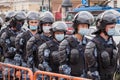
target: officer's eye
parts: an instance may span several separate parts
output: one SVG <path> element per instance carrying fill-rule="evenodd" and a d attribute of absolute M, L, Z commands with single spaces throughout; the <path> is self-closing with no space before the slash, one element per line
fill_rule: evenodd
<path fill-rule="evenodd" d="M 32 23 L 39 23 L 37 22 L 29 22 Z"/>

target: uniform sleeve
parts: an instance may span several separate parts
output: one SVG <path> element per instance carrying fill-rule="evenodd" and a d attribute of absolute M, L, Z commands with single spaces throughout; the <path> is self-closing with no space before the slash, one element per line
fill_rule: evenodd
<path fill-rule="evenodd" d="M 28 67 L 32 67 L 34 62 L 34 53 L 35 49 L 34 46 L 35 48 L 34 44 L 35 40 L 34 36 L 30 38 L 27 43 L 26 48 L 26 56 Z"/>
<path fill-rule="evenodd" d="M 35 45 L 34 47 L 35 39 L 35 37 L 34 36 L 32 37 L 27 41 L 26 48 L 26 57 L 32 56 L 34 51 L 35 51 L 35 47 L 34 49 Z"/>
<path fill-rule="evenodd" d="M 6 32 L 5 32 L 1 35 L 0 42 L 0 43 L 4 51 L 7 51 L 8 48 L 7 43 L 10 44 L 10 40 L 6 40 L 7 36 Z"/>
<path fill-rule="evenodd" d="M 21 54 L 23 50 L 22 49 L 24 44 L 23 33 L 21 33 L 17 35 L 15 39 L 15 44 L 16 50 L 18 54 Z"/>
<path fill-rule="evenodd" d="M 5 57 L 14 57 L 16 50 L 16 48 L 12 46 L 11 47 L 11 42 L 7 33 L 5 31 L 1 36 L 1 45 L 3 49 L 3 53 Z"/>
<path fill-rule="evenodd" d="M 59 48 L 59 61 L 61 65 L 64 64 L 68 63 L 67 62 L 67 54 L 69 54 L 69 51 L 67 47 L 68 45 L 68 41 L 66 40 L 64 40 L 60 43 Z"/>
<path fill-rule="evenodd" d="M 50 53 L 50 49 L 48 49 L 48 47 L 46 43 L 43 43 L 40 47 L 39 45 L 38 52 L 38 57 L 39 63 L 38 67 L 40 70 L 51 71 L 52 71 L 51 67 L 50 67 L 48 62 L 49 60 Z"/>
<path fill-rule="evenodd" d="M 93 72 L 96 71 L 97 71 L 97 63 L 95 55 L 96 56 L 97 55 L 95 47 L 95 42 L 94 44 L 91 40 L 90 42 L 88 42 L 87 46 L 86 44 L 85 55 L 84 53 L 85 57 L 85 61 L 88 67 L 89 71 Z"/>
<path fill-rule="evenodd" d="M 43 44 L 39 46 L 38 51 L 38 55 L 39 63 L 41 63 L 46 59 L 44 58 L 48 58 L 50 53 L 49 51 L 46 52 L 45 51 L 45 50 L 49 50 L 47 48 L 47 47 L 46 43 L 43 43 Z M 45 54 L 44 56 L 44 51 L 45 53 Z"/>

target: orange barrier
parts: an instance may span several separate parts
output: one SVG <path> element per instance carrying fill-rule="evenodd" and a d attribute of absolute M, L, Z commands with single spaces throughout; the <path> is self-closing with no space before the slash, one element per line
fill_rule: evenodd
<path fill-rule="evenodd" d="M 24 80 L 33 80 L 33 72 L 28 68 L 23 67 L 19 66 L 17 66 L 9 64 L 1 63 L 0 61 L 0 71 L 2 71 L 2 76 L 3 80 L 17 80 L 15 79 L 19 80 L 23 80 L 24 77 Z M 11 78 L 11 76 L 12 76 L 12 77 Z M 1 80 L 1 79 L 0 78 L 0 80 Z"/>
<path fill-rule="evenodd" d="M 1 63 L 0 61 L 0 71 L 2 71 L 2 79 L 0 79 L 1 80 L 17 80 L 15 79 L 20 80 L 91 80 L 89 79 L 88 79 L 77 77 L 65 75 L 56 73 L 41 71 L 36 71 L 33 76 L 33 72 L 28 68 L 23 67 L 9 64 Z M 8 75 L 5 74 L 6 72 L 7 74 Z"/>
<path fill-rule="evenodd" d="M 63 80 L 61 79 L 66 80 L 91 80 L 89 79 L 81 78 L 77 77 L 69 76 L 61 74 L 54 73 L 42 71 L 36 71 L 34 74 L 34 80 L 38 80 L 36 79 L 41 80 L 47 80 L 43 78 L 45 78 L 46 75 L 47 79 L 48 80 Z M 41 76 L 41 79 L 40 79 L 37 77 Z"/>

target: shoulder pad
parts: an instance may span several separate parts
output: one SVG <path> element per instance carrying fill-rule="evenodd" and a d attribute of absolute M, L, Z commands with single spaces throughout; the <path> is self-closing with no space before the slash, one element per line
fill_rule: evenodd
<path fill-rule="evenodd" d="M 33 36 L 27 41 L 30 42 L 34 42 L 36 40 L 34 36 Z"/>
<path fill-rule="evenodd" d="M 17 35 L 15 39 L 15 46 L 18 47 L 16 46 L 21 45 L 19 44 L 21 39 L 22 39 L 22 33 L 21 33 Z"/>
<path fill-rule="evenodd" d="M 95 43 L 92 41 L 91 41 L 87 43 L 86 48 L 94 48 L 95 47 Z"/>
<path fill-rule="evenodd" d="M 50 41 L 45 42 L 48 47 L 54 47 L 54 43 L 51 39 Z"/>
<path fill-rule="evenodd" d="M 68 45 L 68 41 L 65 39 L 59 44 L 62 46 Z"/>
<path fill-rule="evenodd" d="M 40 34 L 36 34 L 34 35 L 35 39 L 39 39 L 40 38 Z"/>
<path fill-rule="evenodd" d="M 38 50 L 41 51 L 43 49 L 47 48 L 47 47 L 46 43 L 44 43 L 38 47 Z"/>
<path fill-rule="evenodd" d="M 24 33 L 21 33 L 17 35 L 16 38 L 21 38 L 23 34 Z"/>
<path fill-rule="evenodd" d="M 34 46 L 34 42 L 35 40 L 34 36 L 30 38 L 27 42 L 26 48 L 31 49 L 32 49 L 32 46 Z"/>
<path fill-rule="evenodd" d="M 67 40 L 65 39 L 60 43 L 59 48 L 59 50 L 61 50 L 65 49 L 68 44 L 69 44 Z"/>

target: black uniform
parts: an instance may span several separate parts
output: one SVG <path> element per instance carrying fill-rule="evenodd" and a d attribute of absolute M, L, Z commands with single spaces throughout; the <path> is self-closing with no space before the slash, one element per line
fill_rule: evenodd
<path fill-rule="evenodd" d="M 43 69 L 42 70 L 54 72 L 57 72 L 58 74 L 59 68 L 58 70 L 59 64 L 59 63 L 58 59 L 59 61 L 58 56 L 58 52 L 59 42 L 58 42 L 54 40 L 49 40 L 51 41 L 48 41 L 44 43 L 40 46 L 38 50 L 39 50 L 38 53 L 39 65 L 41 64 L 43 67 Z M 41 66 L 38 66 L 38 68 L 41 67 Z M 47 66 L 45 66 L 46 63 Z"/>
<path fill-rule="evenodd" d="M 99 72 L 99 74 L 100 76 L 95 75 L 97 74 L 93 74 L 96 78 L 99 77 L 100 77 L 100 80 L 105 80 L 107 79 L 112 80 L 114 72 L 115 72 L 117 65 L 117 52 L 115 43 L 111 37 L 108 41 L 107 41 L 101 37 L 100 36 L 96 36 L 92 41 L 87 44 L 85 52 L 85 58 L 88 65 L 88 67 L 89 71 L 94 73 L 95 71 Z"/>
<path fill-rule="evenodd" d="M 20 54 L 24 62 L 25 61 L 26 63 L 26 45 L 28 40 L 33 36 L 31 32 L 29 30 L 27 31 L 26 31 L 20 34 L 18 34 L 15 40 L 15 45 L 17 54 Z"/>
<path fill-rule="evenodd" d="M 26 54 L 27 53 L 26 55 L 28 67 L 33 68 L 33 72 L 35 69 L 34 67 L 36 67 L 37 69 L 38 65 L 38 47 L 45 42 L 51 40 L 52 38 L 47 36 L 42 33 L 43 31 L 43 24 L 52 24 L 54 22 L 54 18 L 51 12 L 46 12 L 44 13 L 43 14 L 40 18 L 40 27 L 38 27 L 39 32 L 29 39 L 26 46 L 26 52 L 27 50 Z"/>
<path fill-rule="evenodd" d="M 23 32 L 21 29 L 22 25 L 23 26 L 25 18 L 26 18 L 25 14 L 22 12 L 17 12 L 14 16 L 12 12 L 11 14 L 10 12 L 9 18 L 8 20 L 7 17 L 6 18 L 7 21 L 5 22 L 10 21 L 8 25 L 6 26 L 10 29 L 8 30 L 6 30 L 3 34 L 2 32 L 1 39 L 1 45 L 3 49 L 3 54 L 6 59 L 5 60 L 6 63 L 10 63 L 8 62 L 12 63 L 12 59 L 13 60 L 16 53 L 15 42 L 15 38 L 19 33 Z M 10 16 L 11 15 L 12 13 L 12 16 Z"/>
<path fill-rule="evenodd" d="M 107 10 L 109 11 L 106 11 L 99 15 L 97 20 L 96 23 L 97 30 L 94 34 L 97 36 L 91 40 L 87 45 L 85 51 L 85 60 L 87 64 L 88 68 L 88 73 L 89 77 L 95 80 L 113 80 L 113 76 L 115 71 L 117 67 L 118 52 L 117 51 L 116 45 L 112 37 L 113 35 L 114 37 L 115 32 L 114 28 L 116 23 L 117 15 L 114 14 L 114 12 Z M 113 27 L 113 28 L 112 28 L 107 31 L 106 28 L 107 30 L 112 23 Z"/>
<path fill-rule="evenodd" d="M 38 65 L 38 47 L 45 42 L 50 40 L 53 38 L 43 35 L 45 34 L 40 34 L 38 33 L 36 34 L 28 40 L 26 47 L 26 52 L 27 50 L 26 55 L 27 61 L 28 67 L 29 67 L 33 68 L 33 64 L 34 64 L 36 68 Z"/>
<path fill-rule="evenodd" d="M 21 32 L 15 32 L 12 30 L 8 30 L 10 31 L 4 32 L 1 36 L 1 45 L 3 49 L 3 54 L 5 58 L 5 63 L 10 63 L 8 62 L 12 63 L 12 61 L 16 53 L 15 42 L 15 38 L 17 35 L 18 34 Z"/>
<path fill-rule="evenodd" d="M 67 38 L 61 42 L 59 47 L 60 63 L 60 68 L 59 66 L 60 73 L 61 73 L 74 76 L 81 77 L 79 76 L 83 77 L 86 77 L 86 67 L 85 63 L 84 54 L 85 47 L 88 41 L 88 39 L 84 36 L 87 35 L 89 26 L 90 25 L 92 24 L 94 20 L 93 16 L 90 12 L 86 11 L 83 11 L 79 12 L 79 13 L 75 15 L 73 22 L 74 33 L 73 36 Z M 85 27 L 81 24 L 86 24 Z M 78 36 L 82 37 L 81 38 L 80 40 Z M 80 25 L 82 26 L 79 26 Z M 85 30 L 82 30 L 83 29 Z"/>
<path fill-rule="evenodd" d="M 72 68 L 71 69 L 70 73 L 65 73 L 68 74 L 69 74 L 73 76 L 78 76 L 79 77 L 83 75 L 85 71 L 85 67 L 84 54 L 85 47 L 88 41 L 88 39 L 84 37 L 82 41 L 76 40 L 78 39 L 74 36 L 73 36 L 71 37 L 70 37 L 64 40 L 60 43 L 59 49 L 60 61 L 60 65 L 63 66 L 61 65 L 66 65 L 70 67 L 68 68 Z"/>

